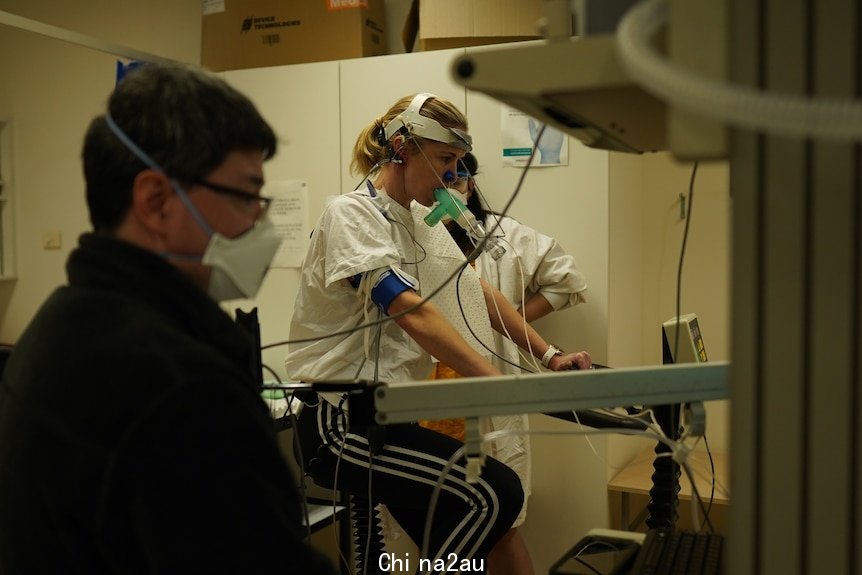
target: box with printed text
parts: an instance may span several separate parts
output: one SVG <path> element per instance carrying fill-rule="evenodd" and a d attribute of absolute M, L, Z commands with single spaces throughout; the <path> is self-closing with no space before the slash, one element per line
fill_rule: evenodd
<path fill-rule="evenodd" d="M 214 71 L 218 71 L 353 58 L 387 54 L 384 0 L 203 0 L 203 13 L 201 47 L 201 65 Z"/>
<path fill-rule="evenodd" d="M 542 38 L 537 26 L 539 19 L 544 15 L 543 0 L 419 0 L 419 40 L 421 50 L 432 50 L 526 40 Z"/>

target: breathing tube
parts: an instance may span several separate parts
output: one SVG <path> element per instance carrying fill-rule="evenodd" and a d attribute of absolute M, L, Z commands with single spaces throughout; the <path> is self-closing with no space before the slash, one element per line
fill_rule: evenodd
<path fill-rule="evenodd" d="M 646 90 L 675 106 L 703 116 L 715 118 L 742 128 L 779 135 L 843 141 L 862 140 L 862 101 L 858 100 L 765 92 L 748 86 L 734 85 L 701 77 L 671 64 L 655 49 L 650 40 L 668 20 L 668 0 L 644 0 L 628 11 L 620 23 L 616 36 L 618 54 L 624 68 L 632 79 Z"/>

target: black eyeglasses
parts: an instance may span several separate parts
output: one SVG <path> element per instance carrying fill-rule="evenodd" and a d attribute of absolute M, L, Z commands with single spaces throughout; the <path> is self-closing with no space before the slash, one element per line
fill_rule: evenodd
<path fill-rule="evenodd" d="M 254 194 L 241 190 L 216 184 L 202 180 L 198 180 L 193 183 L 204 187 L 216 193 L 228 196 L 236 199 L 243 210 L 250 214 L 255 214 L 259 209 L 259 217 L 263 217 L 267 212 L 272 201 L 270 197 Z"/>

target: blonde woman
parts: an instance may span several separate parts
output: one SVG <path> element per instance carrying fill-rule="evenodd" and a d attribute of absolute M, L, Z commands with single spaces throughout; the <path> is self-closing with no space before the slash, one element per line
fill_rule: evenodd
<path fill-rule="evenodd" d="M 459 323 L 465 321 L 453 310 L 455 282 L 451 282 L 431 301 L 415 307 L 465 261 L 443 225 L 428 226 L 423 222 L 436 193 L 457 170 L 458 161 L 472 148 L 465 117 L 452 103 L 427 93 L 403 97 L 359 135 L 353 154 L 353 169 L 367 175 L 367 184 L 330 202 L 316 225 L 302 271 L 302 279 L 291 326 L 291 339 L 311 340 L 341 331 L 349 334 L 291 345 L 285 364 L 291 379 L 316 382 L 359 378 L 393 383 L 426 379 L 435 357 L 465 376 L 487 376 L 500 374 Z M 338 488 L 383 502 L 417 546 L 422 543 L 429 497 L 447 461 L 463 445 L 454 439 L 413 424 L 387 426 L 384 438 L 370 440 L 364 430 L 351 428 L 342 395 L 324 392 L 304 407 L 298 426 L 308 473 L 318 482 L 331 485 L 337 477 Z M 507 532 L 522 507 L 523 493 L 516 473 L 490 457 L 477 484 L 466 483 L 463 461 L 458 462 L 445 477 L 431 528 L 427 559 L 484 560 L 495 543 Z M 490 338 L 491 327 L 503 328 L 489 313 L 489 297 L 503 298 L 469 270 L 460 283 L 461 297 L 467 302 L 469 323 L 483 338 Z M 586 352 L 555 356 L 553 368 L 588 367 L 591 360 Z M 540 357 L 551 347 L 536 333 L 522 331 L 520 346 L 530 345 Z M 503 315 L 514 326 L 518 321 L 517 312 L 509 305 Z M 367 322 L 390 316 L 392 320 L 370 328 L 362 328 Z"/>

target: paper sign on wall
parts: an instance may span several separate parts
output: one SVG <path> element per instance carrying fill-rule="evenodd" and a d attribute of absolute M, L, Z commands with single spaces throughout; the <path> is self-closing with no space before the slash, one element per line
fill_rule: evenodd
<path fill-rule="evenodd" d="M 540 167 L 568 165 L 568 137 L 558 129 L 548 126 L 541 132 L 542 123 L 520 111 L 506 106 L 501 106 L 502 157 L 504 166 L 526 166 L 534 148 L 537 148 L 531 167 Z M 537 143 L 540 133 L 542 138 Z"/>
<path fill-rule="evenodd" d="M 269 215 L 282 242 L 270 267 L 276 268 L 300 268 L 307 249 L 309 238 L 308 207 L 308 197 L 307 182 L 299 180 L 284 180 L 267 183 L 262 191 L 263 195 L 273 198 L 269 211 Z"/>
<path fill-rule="evenodd" d="M 225 0 L 202 0 L 202 15 L 206 15 L 211 14 L 220 13 L 225 11 Z"/>

